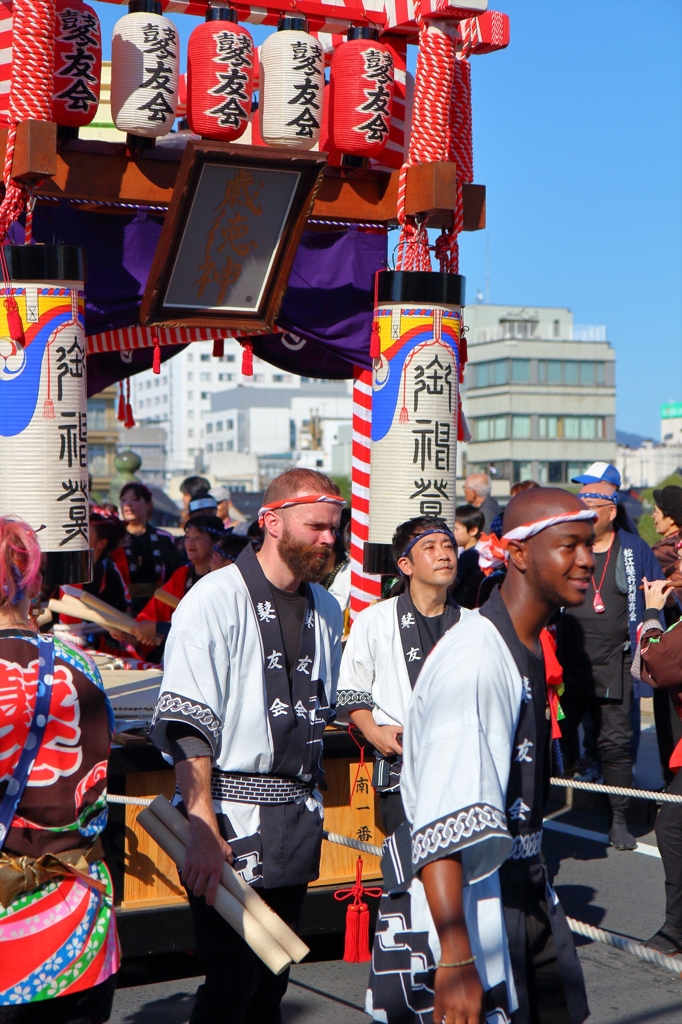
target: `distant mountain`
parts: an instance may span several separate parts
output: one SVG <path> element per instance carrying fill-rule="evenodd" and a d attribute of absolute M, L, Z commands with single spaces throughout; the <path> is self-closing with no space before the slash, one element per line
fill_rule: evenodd
<path fill-rule="evenodd" d="M 626 432 L 621 430 L 616 430 L 616 434 L 617 444 L 626 446 L 632 449 L 636 449 L 640 447 L 645 440 L 652 440 L 650 439 L 638 434 Z"/>

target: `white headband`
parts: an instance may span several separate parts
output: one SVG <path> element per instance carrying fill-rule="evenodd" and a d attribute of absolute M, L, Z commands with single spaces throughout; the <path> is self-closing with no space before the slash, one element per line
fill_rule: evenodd
<path fill-rule="evenodd" d="M 562 513 L 540 520 L 519 526 L 505 533 L 501 539 L 502 545 L 506 546 L 507 541 L 523 541 L 552 526 L 577 521 L 595 521 L 598 517 L 598 513 L 594 510 L 586 508 L 577 511 Z"/>

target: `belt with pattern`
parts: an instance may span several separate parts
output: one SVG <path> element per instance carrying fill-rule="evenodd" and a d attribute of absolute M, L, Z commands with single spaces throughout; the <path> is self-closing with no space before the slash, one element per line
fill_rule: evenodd
<path fill-rule="evenodd" d="M 222 801 L 266 805 L 274 805 L 298 802 L 306 799 L 312 791 L 312 785 L 298 780 L 258 774 L 224 772 L 213 767 L 211 775 L 211 794 L 213 799 Z"/>

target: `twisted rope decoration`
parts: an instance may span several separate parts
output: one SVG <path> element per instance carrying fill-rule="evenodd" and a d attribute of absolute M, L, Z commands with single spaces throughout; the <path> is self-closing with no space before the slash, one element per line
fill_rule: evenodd
<path fill-rule="evenodd" d="M 28 201 L 26 221 L 25 240 L 28 245 L 32 239 L 33 201 L 30 188 L 11 179 L 11 173 L 18 122 L 30 119 L 50 121 L 52 117 L 56 0 L 13 0 L 12 66 L 9 103 L 10 125 L 7 138 L 3 176 L 5 188 L 5 195 L 0 206 L 0 243 L 4 242 L 12 225 L 21 214 Z"/>
<path fill-rule="evenodd" d="M 441 265 L 441 271 L 459 273 L 459 252 L 458 237 L 463 228 L 463 197 L 462 182 L 473 182 L 473 152 L 471 90 L 471 66 L 463 54 L 455 63 L 450 105 L 447 147 L 447 159 L 457 165 L 457 186 L 456 205 L 453 228 L 448 232 L 444 231 L 438 240 L 441 244 L 437 252 Z"/>
<path fill-rule="evenodd" d="M 448 159 L 448 144 L 451 97 L 455 72 L 455 29 L 445 22 L 425 22 L 422 17 L 420 0 L 415 0 L 415 19 L 419 27 L 419 44 L 411 134 L 408 156 L 401 169 L 398 190 L 397 214 L 400 231 L 396 264 L 398 270 L 432 270 L 425 219 L 418 222 L 415 217 L 405 215 L 405 198 L 408 167 L 421 163 L 444 161 Z"/>

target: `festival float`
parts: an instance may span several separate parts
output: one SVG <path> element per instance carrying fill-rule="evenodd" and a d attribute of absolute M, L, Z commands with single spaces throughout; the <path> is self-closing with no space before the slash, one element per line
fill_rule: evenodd
<path fill-rule="evenodd" d="M 87 397 L 116 382 L 121 389 L 120 416 L 128 427 L 135 423 L 125 387 L 131 375 L 160 364 L 192 341 L 212 339 L 214 356 L 221 356 L 225 337 L 240 339 L 244 373 L 250 375 L 254 353 L 286 372 L 353 381 L 351 615 L 380 597 L 381 574 L 391 572 L 390 540 L 396 522 L 421 514 L 439 515 L 454 525 L 457 441 L 467 438 L 459 394 L 466 361 L 464 277 L 460 275 L 458 235 L 485 227 L 485 187 L 474 182 L 470 59 L 508 46 L 508 16 L 487 9 L 487 0 L 384 0 L 208 5 L 200 0 L 132 0 L 113 29 L 111 70 L 111 116 L 125 143 L 79 139 L 79 131 L 95 120 L 103 81 L 101 33 L 96 11 L 81 0 L 6 0 L 0 6 L 0 117 L 4 188 L 0 211 L 3 294 L 0 317 L 0 514 L 21 515 L 38 530 L 50 584 L 59 585 L 72 612 L 78 597 L 67 588 L 89 580 Z M 107 859 L 114 874 L 120 936 L 127 955 L 192 948 L 191 918 L 174 864 L 137 821 L 139 805 L 111 805 Z M 101 668 L 119 727 L 110 762 L 109 793 L 141 798 L 174 792 L 174 774 L 145 737 L 159 685 L 159 669 L 111 660 Z M 383 839 L 364 749 L 345 728 L 329 728 L 325 737 L 325 828 L 375 845 Z M 304 910 L 303 935 L 343 928 L 345 907 L 329 898 L 338 887 L 356 883 L 356 853 L 327 843 Z M 184 77 L 174 12 L 196 16 Z M 273 27 L 259 50 L 248 29 L 249 23 Z M 377 857 L 364 857 L 364 880 L 381 877 Z M 82 615 L 108 622 L 109 611 L 91 603 Z M 399 229 L 395 255 L 388 249 L 388 231 Z M 408 70 L 410 47 L 417 48 L 415 77 Z M 181 102 L 188 126 L 174 130 Z"/>

